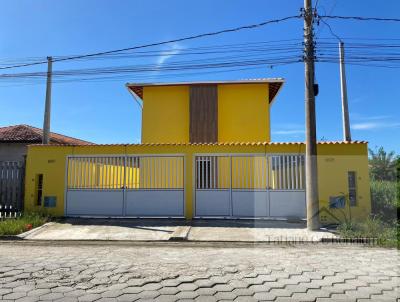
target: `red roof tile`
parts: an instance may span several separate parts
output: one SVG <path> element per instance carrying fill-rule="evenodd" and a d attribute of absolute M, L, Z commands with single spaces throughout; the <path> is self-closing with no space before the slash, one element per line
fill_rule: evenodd
<path fill-rule="evenodd" d="M 27 125 L 21 124 L 23 125 L 16 125 L 12 126 L 0 127 L 0 143 L 28 143 L 33 144 L 38 143 L 42 143 L 42 129 Z M 86 141 L 63 135 L 57 133 L 51 132 L 50 135 L 50 144 L 63 145 L 93 145 L 93 143 Z"/>
<path fill-rule="evenodd" d="M 220 142 L 216 143 L 154 143 L 120 144 L 97 144 L 94 146 L 154 146 L 256 146 L 279 145 L 304 145 L 304 142 Z M 367 141 L 350 141 L 352 142 L 344 141 L 321 141 L 317 143 L 321 145 L 330 144 L 335 144 L 339 145 L 348 144 L 367 144 Z M 85 146 L 85 144 L 81 144 L 78 146 Z M 62 146 L 61 144 L 58 146 Z M 89 145 L 91 144 L 86 144 Z M 47 145 L 42 145 L 45 146 Z"/>

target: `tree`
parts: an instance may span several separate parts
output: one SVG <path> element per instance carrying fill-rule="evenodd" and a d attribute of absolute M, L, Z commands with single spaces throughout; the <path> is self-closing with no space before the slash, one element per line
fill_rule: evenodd
<path fill-rule="evenodd" d="M 397 157 L 396 165 L 397 181 L 398 182 L 400 182 L 400 156 Z M 400 198 L 400 193 L 399 196 Z"/>
<path fill-rule="evenodd" d="M 370 159 L 369 157 L 370 175 L 372 180 L 385 181 L 392 181 L 396 179 L 396 174 L 397 166 L 399 162 L 399 157 L 396 157 L 394 150 L 388 153 L 381 147 L 375 151 L 369 148 Z"/>

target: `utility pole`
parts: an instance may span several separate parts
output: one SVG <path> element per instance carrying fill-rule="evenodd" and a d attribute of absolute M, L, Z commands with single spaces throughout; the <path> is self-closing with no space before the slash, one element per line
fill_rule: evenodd
<path fill-rule="evenodd" d="M 351 141 L 350 125 L 349 116 L 348 106 L 347 89 L 344 60 L 344 44 L 341 40 L 339 43 L 340 63 L 340 71 L 341 89 L 342 111 L 343 134 L 343 137 L 344 141 Z"/>
<path fill-rule="evenodd" d="M 315 98 L 314 67 L 314 52 L 313 29 L 313 12 L 311 0 L 304 0 L 304 32 L 305 58 L 305 109 L 306 131 L 306 154 L 305 158 L 306 162 L 306 192 L 307 214 L 307 228 L 310 230 L 315 230 L 319 229 L 319 207 L 317 169 L 317 153 L 316 130 Z"/>
<path fill-rule="evenodd" d="M 44 114 L 43 133 L 42 144 L 49 144 L 50 140 L 50 125 L 51 103 L 51 99 L 52 77 L 52 57 L 50 56 L 46 58 L 48 62 L 47 79 L 46 92 L 45 109 Z"/>

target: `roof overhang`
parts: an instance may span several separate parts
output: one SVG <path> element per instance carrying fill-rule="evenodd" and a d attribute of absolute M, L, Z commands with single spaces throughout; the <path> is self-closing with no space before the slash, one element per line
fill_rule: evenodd
<path fill-rule="evenodd" d="M 275 99 L 277 95 L 280 91 L 285 81 L 283 78 L 264 78 L 262 79 L 251 79 L 237 80 L 215 81 L 204 81 L 182 82 L 168 82 L 164 83 L 160 82 L 146 83 L 127 83 L 126 86 L 129 92 L 133 95 L 135 99 L 143 100 L 143 87 L 156 86 L 169 86 L 192 85 L 217 84 L 258 84 L 269 83 L 269 101 L 271 105 Z"/>

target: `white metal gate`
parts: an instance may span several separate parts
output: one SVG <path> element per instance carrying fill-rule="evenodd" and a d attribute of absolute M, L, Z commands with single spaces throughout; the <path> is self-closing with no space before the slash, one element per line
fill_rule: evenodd
<path fill-rule="evenodd" d="M 67 177 L 65 212 L 67 216 L 95 216 L 118 217 L 126 216 L 131 217 L 184 217 L 184 157 L 179 155 L 130 155 L 126 156 L 67 156 Z"/>
<path fill-rule="evenodd" d="M 305 217 L 306 213 L 304 163 L 304 155 L 300 154 L 236 155 L 213 155 L 195 155 L 195 217 L 226 217 L 249 218 L 278 217 L 282 218 L 293 217 Z"/>

